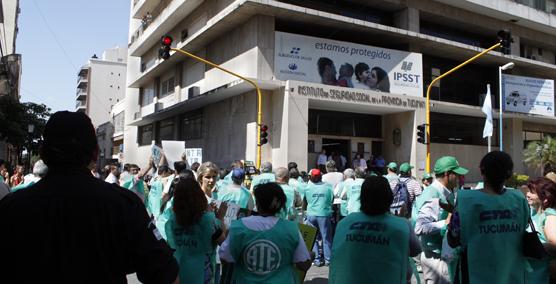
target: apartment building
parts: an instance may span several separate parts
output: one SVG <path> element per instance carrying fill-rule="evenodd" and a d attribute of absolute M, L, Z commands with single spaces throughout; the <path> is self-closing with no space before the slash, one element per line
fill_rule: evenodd
<path fill-rule="evenodd" d="M 0 29 L 3 31 L 0 34 L 0 96 L 10 96 L 19 102 L 20 95 L 21 66 L 22 62 L 21 55 L 16 53 L 16 43 L 18 31 L 18 20 L 20 9 L 18 0 L 2 0 L 0 3 Z M 7 160 L 11 163 L 17 162 L 18 154 L 17 149 L 10 144 L 0 139 L 0 159 Z"/>
<path fill-rule="evenodd" d="M 80 111 L 86 113 L 91 119 L 95 129 L 101 125 L 111 121 L 110 114 L 113 106 L 120 101 L 124 99 L 126 87 L 126 74 L 127 68 L 126 64 L 127 56 L 127 48 L 117 47 L 105 50 L 99 59 L 95 54 L 89 59 L 87 63 L 80 68 L 77 78 L 76 99 L 76 111 Z"/>
<path fill-rule="evenodd" d="M 522 163 L 522 151 L 528 142 L 556 133 L 556 120 L 554 116 L 554 79 L 556 75 L 556 1 L 492 0 L 347 0 L 343 1 L 327 0 L 131 0 L 131 5 L 124 135 L 125 162 L 146 163 L 152 145 L 163 140 L 184 140 L 187 148 L 202 148 L 205 161 L 210 160 L 225 168 L 234 159 L 255 160 L 257 143 L 257 97 L 254 88 L 247 82 L 174 52 L 166 61 L 158 57 L 161 36 L 168 35 L 174 38 L 173 47 L 191 52 L 255 81 L 262 90 L 263 124 L 268 126 L 269 142 L 262 146 L 262 159 L 281 167 L 294 160 L 304 170 L 315 166 L 318 153 L 323 149 L 343 154 L 350 160 L 358 153 L 368 158 L 381 155 L 388 161 L 408 161 L 415 166 L 415 176 L 422 176 L 425 170 L 426 146 L 417 142 L 416 126 L 425 123 L 425 92 L 432 80 L 465 60 L 496 43 L 498 30 L 510 30 L 514 40 L 509 54 L 493 51 L 435 84 L 431 90 L 431 160 L 443 155 L 456 155 L 463 166 L 476 169 L 481 158 L 487 151 L 487 141 L 481 137 L 485 118 L 481 108 L 489 84 L 496 119 L 501 85 L 503 110 L 502 133 L 504 150 L 514 157 L 516 172 L 534 173 Z M 494 120 L 493 149 L 499 148 L 498 119 Z M 499 77 L 499 67 L 512 61 L 516 66 Z M 468 181 L 479 181 L 478 170 L 467 176 Z"/>

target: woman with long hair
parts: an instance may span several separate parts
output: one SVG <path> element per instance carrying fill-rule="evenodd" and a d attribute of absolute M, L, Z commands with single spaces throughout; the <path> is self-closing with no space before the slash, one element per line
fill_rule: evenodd
<path fill-rule="evenodd" d="M 246 217 L 232 222 L 229 235 L 220 248 L 219 253 L 222 260 L 234 264 L 234 283 L 298 283 L 298 274 L 294 271 L 294 266 L 303 271 L 307 271 L 311 264 L 311 259 L 296 222 L 281 219 L 276 216 L 285 206 L 287 199 L 282 189 L 278 184 L 272 182 L 258 185 L 254 190 L 255 198 L 259 215 Z"/>
<path fill-rule="evenodd" d="M 170 246 L 175 250 L 174 255 L 178 262 L 180 267 L 180 272 L 179 274 L 181 283 L 214 283 L 216 268 L 216 246 L 224 241 L 227 233 L 223 220 L 227 208 L 226 204 L 222 204 L 216 214 L 210 209 L 206 197 L 197 181 L 190 177 L 177 177 L 174 181 L 174 192 L 172 213 L 166 225 L 167 241 Z"/>
<path fill-rule="evenodd" d="M 202 190 L 205 194 L 207 200 L 211 200 L 217 199 L 217 193 L 215 185 L 218 179 L 219 170 L 215 163 L 211 162 L 205 162 L 200 165 L 197 171 L 197 180 L 200 185 Z"/>
<path fill-rule="evenodd" d="M 549 251 L 553 251 L 556 243 L 556 218 L 556 183 L 545 177 L 538 177 L 527 182 L 527 200 L 531 209 L 531 220 L 532 220 L 540 240 Z M 530 283 L 548 283 L 549 279 L 549 257 L 541 260 L 528 259 L 533 269 L 528 275 Z"/>

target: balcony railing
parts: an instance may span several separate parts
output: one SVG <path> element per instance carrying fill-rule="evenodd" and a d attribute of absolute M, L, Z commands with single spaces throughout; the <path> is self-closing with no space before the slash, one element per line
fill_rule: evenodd
<path fill-rule="evenodd" d="M 76 100 L 82 100 L 86 98 L 87 94 L 87 92 L 82 89 L 78 89 L 76 93 Z"/>
<path fill-rule="evenodd" d="M 172 1 L 173 0 L 161 0 L 159 4 L 151 11 L 146 14 L 141 20 L 141 24 L 133 33 L 130 40 L 128 47 L 132 45 L 135 41 L 139 39 L 139 38 L 150 25 L 168 6 Z"/>
<path fill-rule="evenodd" d="M 77 102 L 76 100 L 76 109 L 83 108 L 87 107 L 86 106 L 86 101 L 82 100 L 78 100 Z"/>
<path fill-rule="evenodd" d="M 511 0 L 514 2 L 542 11 L 552 14 L 556 15 L 556 1 L 554 0 Z"/>

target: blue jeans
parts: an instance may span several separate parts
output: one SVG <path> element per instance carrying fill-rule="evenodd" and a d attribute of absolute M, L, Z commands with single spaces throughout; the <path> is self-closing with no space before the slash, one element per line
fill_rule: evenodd
<path fill-rule="evenodd" d="M 332 242 L 331 227 L 331 222 L 330 217 L 325 217 L 307 216 L 306 224 L 310 225 L 318 229 L 317 235 L 321 234 L 323 249 L 324 256 L 324 260 L 327 264 L 330 262 Z M 315 252 L 315 262 L 318 264 L 322 264 L 323 262 L 321 257 L 319 253 L 319 243 L 315 242 L 313 249 L 314 254 Z"/>

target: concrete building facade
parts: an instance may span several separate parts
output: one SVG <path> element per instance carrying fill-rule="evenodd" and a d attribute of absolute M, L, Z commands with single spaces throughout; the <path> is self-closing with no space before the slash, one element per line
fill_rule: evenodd
<path fill-rule="evenodd" d="M 10 96 L 19 102 L 20 96 L 21 64 L 21 55 L 16 53 L 16 43 L 18 31 L 18 19 L 20 11 L 19 0 L 2 0 L 0 3 L 0 29 L 3 31 L 0 34 L 0 96 Z M 18 162 L 18 150 L 10 144 L 0 139 L 0 159 L 7 160 L 12 164 Z"/>
<path fill-rule="evenodd" d="M 82 66 L 78 73 L 76 95 L 76 111 L 81 111 L 87 114 L 91 119 L 95 128 L 103 124 L 111 121 L 110 113 L 113 106 L 125 98 L 127 48 L 117 47 L 104 51 L 100 59 L 95 55 L 87 61 L 89 62 Z"/>
<path fill-rule="evenodd" d="M 425 122 L 425 89 L 433 79 L 461 62 L 494 44 L 498 30 L 510 29 L 514 39 L 510 55 L 494 51 L 433 86 L 431 94 L 431 161 L 443 155 L 453 155 L 472 171 L 466 181 L 479 181 L 478 162 L 487 151 L 486 140 L 482 138 L 484 114 L 480 111 L 488 83 L 491 87 L 494 116 L 498 118 L 498 67 L 511 61 L 515 63 L 512 75 L 552 80 L 556 77 L 556 18 L 553 1 L 542 1 L 545 5 L 523 1 L 497 0 L 415 0 L 342 1 L 316 0 L 206 0 L 133 0 L 131 4 L 124 138 L 124 158 L 126 162 L 147 163 L 151 143 L 163 140 L 184 140 L 187 148 L 203 148 L 203 161 L 215 161 L 222 168 L 236 159 L 256 160 L 257 98 L 254 88 L 248 83 L 174 52 L 167 61 L 158 58 L 159 40 L 166 33 L 174 38 L 173 46 L 196 54 L 257 82 L 262 90 L 263 123 L 269 127 L 269 143 L 263 145 L 262 159 L 281 167 L 294 160 L 304 170 L 315 167 L 317 155 L 323 148 L 343 154 L 350 164 L 356 153 L 368 158 L 381 155 L 386 161 L 409 162 L 415 167 L 414 175 L 421 177 L 425 170 L 426 146 L 417 142 L 416 126 Z M 522 163 L 522 153 L 526 143 L 556 132 L 555 114 L 545 115 L 505 111 L 503 115 L 503 132 L 504 150 L 514 157 L 516 172 L 536 174 Z M 380 71 L 367 70 L 377 81 L 369 88 L 348 88 L 356 84 L 357 63 L 385 65 L 392 64 L 387 70 L 388 87 L 381 86 Z M 495 119 L 494 150 L 498 147 L 498 123 Z M 354 69 L 345 81 L 341 76 L 350 66 Z M 334 83 L 326 82 L 324 74 L 332 74 Z M 333 59 L 334 63 L 327 65 L 324 58 Z"/>

